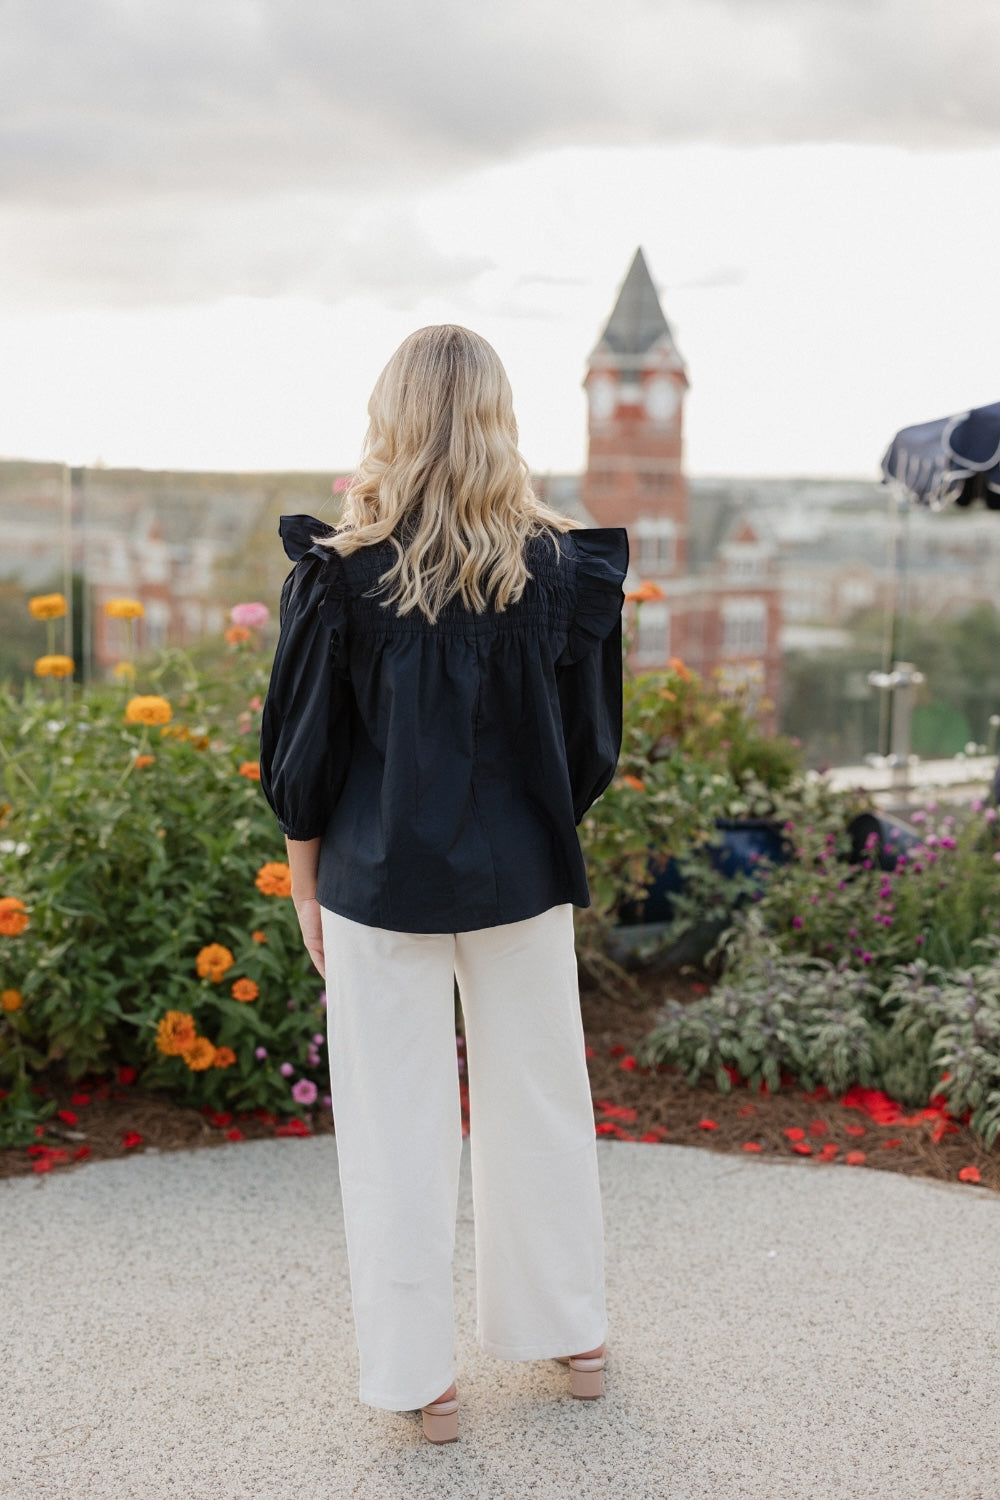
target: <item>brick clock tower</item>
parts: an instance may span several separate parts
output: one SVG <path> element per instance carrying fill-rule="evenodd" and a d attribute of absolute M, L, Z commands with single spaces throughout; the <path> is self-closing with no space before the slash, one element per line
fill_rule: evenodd
<path fill-rule="evenodd" d="M 630 584 L 655 583 L 664 597 L 643 603 L 628 622 L 633 629 L 632 664 L 640 670 L 656 670 L 677 656 L 705 677 L 750 689 L 752 699 L 761 701 L 763 722 L 771 725 L 780 687 L 780 594 L 775 547 L 740 502 L 733 486 L 697 494 L 694 512 L 682 460 L 683 411 L 689 380 L 642 252 L 637 249 L 607 324 L 590 357 L 584 384 L 588 401 L 589 456 L 579 495 L 585 513 L 597 526 L 625 526 L 630 538 Z"/>

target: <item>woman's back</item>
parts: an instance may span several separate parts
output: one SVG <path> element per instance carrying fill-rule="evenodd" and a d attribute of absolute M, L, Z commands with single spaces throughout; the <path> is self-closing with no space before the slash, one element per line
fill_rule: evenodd
<path fill-rule="evenodd" d="M 621 733 L 621 586 L 628 560 L 625 532 L 592 530 L 532 536 L 523 549 L 529 576 L 520 597 L 503 609 L 471 610 L 455 597 L 431 621 L 419 608 L 402 615 L 379 599 L 379 581 L 398 554 L 389 540 L 341 554 L 312 540 L 326 529 L 309 517 L 285 517 L 281 529 L 287 552 L 298 562 L 282 597 L 282 634 L 264 724 L 261 758 L 265 789 L 287 834 L 302 839 L 322 834 L 318 886 L 320 904 L 359 922 L 409 932 L 462 931 L 522 920 L 560 903 L 588 904 L 586 877 L 574 825 L 613 775 Z M 281 746 L 282 697 L 297 691 L 295 742 Z M 302 670 L 303 647 L 320 625 L 310 691 Z M 285 687 L 284 655 L 296 669 Z"/>

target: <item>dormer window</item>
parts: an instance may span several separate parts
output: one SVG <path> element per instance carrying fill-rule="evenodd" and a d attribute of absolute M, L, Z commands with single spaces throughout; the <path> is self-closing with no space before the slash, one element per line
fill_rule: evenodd
<path fill-rule="evenodd" d="M 676 567 L 677 537 L 676 523 L 671 518 L 660 518 L 642 517 L 635 522 L 632 529 L 638 548 L 637 568 L 641 576 L 670 574 Z"/>

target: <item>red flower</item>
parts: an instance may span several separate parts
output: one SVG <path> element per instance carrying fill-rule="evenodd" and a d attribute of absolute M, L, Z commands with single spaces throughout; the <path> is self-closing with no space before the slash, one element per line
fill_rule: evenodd
<path fill-rule="evenodd" d="M 205 1110 L 210 1123 L 217 1128 L 222 1128 L 228 1126 L 232 1123 L 233 1117 L 231 1113 L 225 1112 L 217 1113 Z"/>
<path fill-rule="evenodd" d="M 756 1113 L 756 1106 L 752 1103 L 745 1103 L 738 1108 L 737 1114 L 742 1117 L 750 1117 Z"/>
<path fill-rule="evenodd" d="M 137 1077 L 137 1068 L 130 1066 L 122 1066 L 118 1068 L 117 1079 L 120 1085 L 126 1086 L 133 1084 Z"/>
<path fill-rule="evenodd" d="M 828 1131 L 828 1127 L 825 1121 L 817 1119 L 810 1122 L 809 1129 L 810 1134 L 817 1136 L 825 1135 Z"/>
<path fill-rule="evenodd" d="M 882 1141 L 881 1143 L 883 1148 L 892 1148 L 901 1146 L 903 1143 L 901 1138 L 894 1138 Z"/>
<path fill-rule="evenodd" d="M 847 1134 L 857 1137 L 863 1136 L 867 1133 L 864 1126 L 850 1124 L 846 1124 L 843 1128 Z"/>
<path fill-rule="evenodd" d="M 91 1153 L 91 1148 L 87 1145 L 80 1145 L 72 1154 L 73 1160 L 78 1161 L 86 1159 Z"/>
<path fill-rule="evenodd" d="M 742 1149 L 747 1152 L 751 1152 L 758 1153 L 762 1151 L 762 1145 L 756 1142 L 749 1141 L 742 1144 Z"/>
<path fill-rule="evenodd" d="M 974 1165 L 969 1165 L 960 1169 L 958 1173 L 959 1180 L 965 1182 L 977 1183 L 981 1182 L 981 1175 L 979 1169 Z"/>
<path fill-rule="evenodd" d="M 738 1086 L 742 1081 L 742 1076 L 734 1066 L 730 1065 L 724 1065 L 724 1070 L 729 1078 L 731 1085 Z"/>
<path fill-rule="evenodd" d="M 641 1143 L 662 1143 L 663 1137 L 652 1130 L 639 1137 Z"/>
<path fill-rule="evenodd" d="M 825 1161 L 829 1161 L 835 1158 L 838 1153 L 839 1149 L 838 1145 L 833 1142 L 826 1142 L 822 1147 L 819 1154 L 820 1158 Z"/>
<path fill-rule="evenodd" d="M 62 1121 L 69 1126 L 75 1126 L 78 1122 L 78 1116 L 70 1110 L 66 1109 L 62 1109 L 57 1112 L 57 1117 Z"/>
<path fill-rule="evenodd" d="M 840 1101 L 845 1107 L 856 1109 L 868 1114 L 877 1124 L 890 1124 L 895 1122 L 902 1112 L 900 1104 L 880 1090 L 855 1087 L 848 1091 Z"/>
<path fill-rule="evenodd" d="M 35 1161 L 33 1165 L 33 1172 L 38 1173 L 46 1173 L 52 1170 L 52 1160 L 48 1157 L 44 1157 Z"/>
<path fill-rule="evenodd" d="M 585 1058 L 592 1059 L 597 1055 L 596 1050 L 589 1045 L 585 1047 Z"/>
<path fill-rule="evenodd" d="M 851 1165 L 858 1165 L 863 1164 L 866 1160 L 866 1155 L 863 1151 L 853 1150 L 846 1154 L 845 1159 L 846 1164 Z"/>
<path fill-rule="evenodd" d="M 636 1069 L 637 1065 L 635 1057 L 629 1055 L 622 1058 L 620 1065 L 623 1070 L 632 1071 Z"/>
<path fill-rule="evenodd" d="M 623 1045 L 619 1044 L 609 1049 L 608 1055 L 612 1057 L 620 1057 L 625 1055 L 627 1049 Z"/>
<path fill-rule="evenodd" d="M 76 1106 L 84 1106 L 89 1105 L 92 1101 L 92 1096 L 88 1093 L 80 1093 L 72 1094 L 70 1102 Z"/>
<path fill-rule="evenodd" d="M 798 1154 L 808 1155 L 812 1155 L 812 1147 L 808 1142 L 802 1141 L 797 1141 L 792 1144 L 791 1149 Z"/>
<path fill-rule="evenodd" d="M 244 1132 L 237 1127 L 233 1127 L 225 1131 L 225 1135 L 227 1139 L 234 1142 L 244 1140 L 245 1138 Z"/>
<path fill-rule="evenodd" d="M 789 1141 L 796 1142 L 800 1142 L 804 1140 L 805 1136 L 805 1130 L 799 1127 L 790 1127 L 783 1130 L 783 1133 Z"/>
<path fill-rule="evenodd" d="M 698 1123 L 698 1128 L 705 1130 L 714 1130 L 718 1128 L 718 1124 L 716 1121 L 709 1118 L 703 1118 Z"/>
<path fill-rule="evenodd" d="M 613 1121 L 604 1121 L 596 1124 L 595 1131 L 595 1135 L 613 1135 L 617 1134 L 619 1128 Z"/>
<path fill-rule="evenodd" d="M 132 1130 L 124 1133 L 122 1139 L 122 1144 L 124 1148 L 129 1149 L 139 1146 L 143 1143 L 143 1136 L 137 1131 Z"/>
<path fill-rule="evenodd" d="M 634 1123 L 637 1118 L 637 1109 L 618 1105 L 605 1101 L 600 1108 L 601 1113 L 624 1123 Z"/>
<path fill-rule="evenodd" d="M 308 1125 L 299 1118 L 295 1117 L 285 1123 L 277 1125 L 274 1132 L 276 1137 L 286 1137 L 290 1136 L 305 1137 L 311 1134 Z"/>
<path fill-rule="evenodd" d="M 940 1142 L 944 1134 L 951 1133 L 958 1133 L 958 1127 L 945 1118 L 941 1118 L 935 1125 L 931 1133 L 932 1140 L 935 1144 Z"/>

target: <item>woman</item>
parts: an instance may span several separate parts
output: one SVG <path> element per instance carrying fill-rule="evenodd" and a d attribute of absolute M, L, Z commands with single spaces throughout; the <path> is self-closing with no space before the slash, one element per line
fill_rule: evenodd
<path fill-rule="evenodd" d="M 461 1137 L 454 1026 L 454 983 L 457 978 L 465 1021 L 476 1244 L 478 1335 L 482 1349 L 505 1360 L 572 1356 L 569 1380 L 576 1396 L 601 1395 L 604 1360 L 603 1228 L 573 942 L 572 906 L 590 902 L 575 825 L 613 777 L 621 739 L 621 610 L 628 549 L 624 530 L 585 530 L 536 500 L 520 453 L 508 379 L 492 347 L 469 330 L 445 324 L 411 334 L 388 363 L 372 392 L 365 452 L 336 530 L 307 517 L 284 517 L 279 530 L 294 567 L 282 591 L 280 636 L 262 723 L 261 783 L 287 840 L 293 896 L 305 944 L 327 985 L 332 1094 L 363 1402 L 390 1410 L 424 1409 L 424 1432 L 433 1442 L 456 1439 L 452 1275 Z"/>

